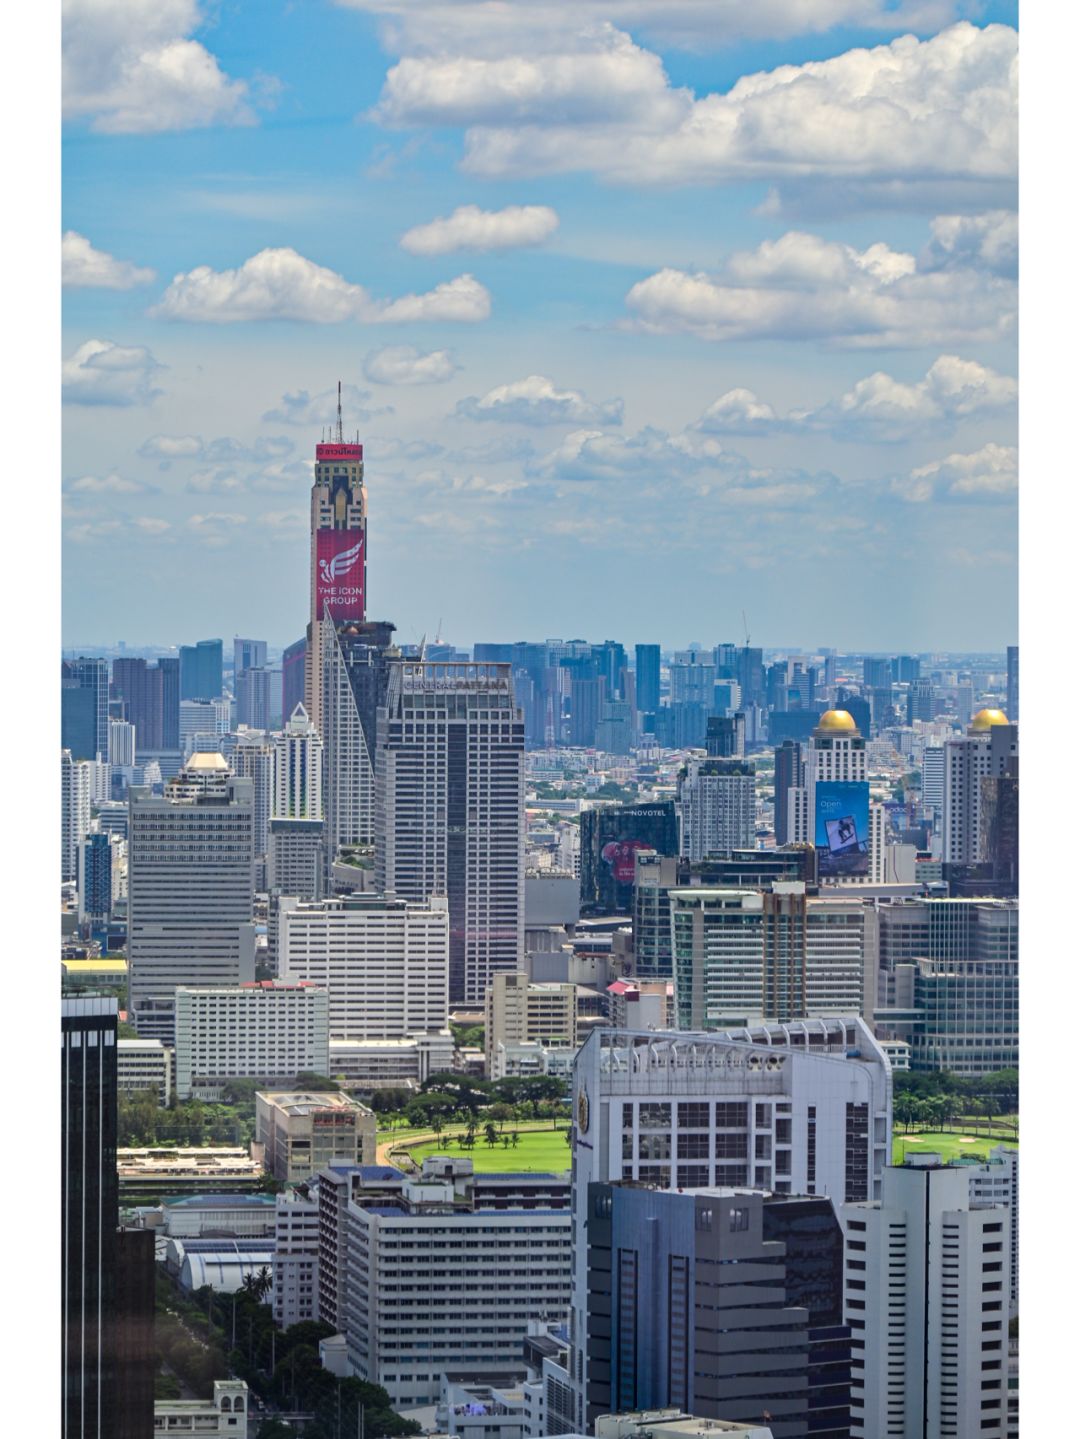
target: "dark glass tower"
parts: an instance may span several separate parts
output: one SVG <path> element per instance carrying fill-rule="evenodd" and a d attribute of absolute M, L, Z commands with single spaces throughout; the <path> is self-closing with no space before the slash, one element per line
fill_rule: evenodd
<path fill-rule="evenodd" d="M 660 703 L 660 672 L 661 650 L 659 645 L 649 644 L 637 644 L 635 651 L 635 683 L 636 687 L 635 700 L 639 713 L 655 713 Z"/>
<path fill-rule="evenodd" d="M 62 724 L 65 736 L 62 740 L 62 747 L 71 749 L 73 759 L 94 759 L 98 754 L 107 759 L 108 745 L 109 666 L 107 659 L 80 657 L 62 664 Z"/>
<path fill-rule="evenodd" d="M 117 1432 L 117 1380 L 111 1327 L 116 1297 L 118 1191 L 117 1168 L 117 1046 L 118 1005 L 114 998 L 71 998 L 62 1000 L 61 1165 L 62 1373 L 63 1435 L 85 1439 L 112 1439 Z"/>

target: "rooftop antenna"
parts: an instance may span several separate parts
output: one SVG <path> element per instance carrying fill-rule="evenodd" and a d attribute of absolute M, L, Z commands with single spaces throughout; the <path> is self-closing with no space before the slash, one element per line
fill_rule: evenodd
<path fill-rule="evenodd" d="M 341 391 L 341 382 L 339 378 L 338 385 L 337 416 L 337 433 L 336 437 L 338 445 L 343 443 L 342 418 Z"/>

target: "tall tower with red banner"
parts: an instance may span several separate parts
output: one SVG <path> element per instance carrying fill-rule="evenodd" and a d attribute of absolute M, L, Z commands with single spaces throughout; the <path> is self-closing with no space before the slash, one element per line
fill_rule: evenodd
<path fill-rule="evenodd" d="M 341 385 L 339 380 L 336 427 L 331 440 L 316 445 L 314 484 L 311 493 L 310 550 L 310 620 L 308 625 L 305 685 L 305 707 L 318 732 L 323 730 L 322 678 L 323 672 L 323 631 L 327 621 L 361 620 L 365 619 L 367 494 L 364 484 L 363 448 L 359 441 L 345 443 L 342 430 Z"/>

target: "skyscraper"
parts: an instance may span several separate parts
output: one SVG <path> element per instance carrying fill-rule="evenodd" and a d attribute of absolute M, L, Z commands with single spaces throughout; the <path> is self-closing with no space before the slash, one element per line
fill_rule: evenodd
<path fill-rule="evenodd" d="M 180 746 L 179 730 L 180 680 L 180 657 L 163 656 L 157 660 L 157 668 L 160 673 L 161 695 L 161 748 L 165 750 L 178 750 Z"/>
<path fill-rule="evenodd" d="M 325 839 L 329 864 L 343 848 L 375 843 L 374 766 L 378 709 L 385 704 L 391 669 L 401 654 L 393 642 L 394 625 L 384 621 L 345 621 L 325 626 L 323 645 L 323 722 L 321 732 L 325 748 Z"/>
<path fill-rule="evenodd" d="M 111 1328 L 115 1298 L 118 1206 L 117 1151 L 117 1046 L 118 1007 L 115 998 L 69 998 L 61 1000 L 61 1258 L 62 1280 L 62 1434 L 68 1439 L 111 1439 L 117 1431 L 117 1380 Z"/>
<path fill-rule="evenodd" d="M 273 738 L 272 792 L 269 825 L 268 888 L 305 899 L 319 899 L 323 891 L 322 878 L 325 867 L 323 840 L 323 744 L 302 705 L 298 703 L 283 732 Z"/>
<path fill-rule="evenodd" d="M 175 986 L 236 984 L 254 979 L 253 872 L 253 781 L 232 775 L 221 755 L 195 754 L 160 798 L 141 785 L 129 790 L 128 958 L 129 962 L 129 1006 L 140 1035 L 173 1043 Z"/>
<path fill-rule="evenodd" d="M 180 646 L 180 700 L 213 700 L 219 698 L 223 691 L 222 675 L 223 671 L 223 642 L 219 639 L 200 640 L 193 646 Z"/>
<path fill-rule="evenodd" d="M 89 830 L 91 813 L 89 761 L 73 761 L 69 750 L 63 749 L 61 761 L 61 882 L 69 882 L 77 880 L 79 844 Z"/>
<path fill-rule="evenodd" d="M 635 649 L 635 670 L 636 706 L 639 714 L 652 714 L 660 707 L 660 672 L 661 650 L 659 645 L 647 644 L 638 644 Z"/>
<path fill-rule="evenodd" d="M 851 1432 L 855 1439 L 902 1439 L 919 1434 L 950 1439 L 983 1434 L 1005 1439 L 1007 1411 L 1007 1332 L 1010 1285 L 1010 1213 L 1007 1206 L 972 1204 L 968 1166 L 943 1166 L 936 1154 L 909 1155 L 903 1165 L 885 1170 L 882 1198 L 877 1203 L 845 1203 L 839 1210 L 845 1237 L 845 1319 L 851 1325 L 853 1354 Z"/>
<path fill-rule="evenodd" d="M 271 671 L 264 667 L 250 667 L 237 673 L 235 678 L 236 716 L 237 723 L 259 730 L 265 730 L 270 727 L 271 711 Z"/>
<path fill-rule="evenodd" d="M 108 661 L 104 659 L 80 657 L 62 664 L 61 682 L 62 686 L 61 702 L 62 746 L 71 750 L 74 760 L 93 759 L 99 754 L 104 758 L 107 753 L 107 736 L 109 689 Z"/>
<path fill-rule="evenodd" d="M 789 826 L 788 803 L 788 793 L 793 789 L 802 789 L 805 785 L 805 763 L 802 746 L 796 740 L 785 740 L 774 752 L 774 831 L 777 846 L 787 844 L 792 836 Z"/>
<path fill-rule="evenodd" d="M 843 1237 L 830 1201 L 703 1186 L 685 1192 L 618 1182 L 589 1184 L 585 1234 L 575 1233 L 575 1243 L 587 1245 L 586 1420 L 589 1429 L 602 1414 L 674 1408 L 698 1417 L 755 1423 L 767 1418 L 777 1435 L 848 1439 L 850 1384 L 850 1332 L 842 1325 Z"/>
<path fill-rule="evenodd" d="M 1008 646 L 1006 651 L 1007 671 L 1006 711 L 1012 723 L 1018 724 L 1019 720 L 1019 646 Z"/>
<path fill-rule="evenodd" d="M 648 848 L 663 856 L 676 856 L 679 848 L 678 824 L 675 803 L 666 801 L 656 804 L 617 806 L 586 810 L 581 815 L 581 904 L 583 913 L 608 914 L 629 914 L 632 910 L 636 851 Z"/>
<path fill-rule="evenodd" d="M 304 703 L 306 682 L 305 677 L 306 637 L 303 637 L 285 648 L 282 659 L 282 717 L 292 715 L 297 703 Z"/>
<path fill-rule="evenodd" d="M 267 641 L 234 637 L 233 646 L 233 659 L 234 679 L 245 670 L 255 668 L 265 668 L 267 664 Z"/>
<path fill-rule="evenodd" d="M 363 445 L 344 442 L 341 411 L 341 387 L 339 381 L 337 425 L 332 442 L 317 444 L 310 516 L 310 616 L 308 624 L 305 707 L 314 726 L 322 734 L 324 665 L 323 627 L 327 622 L 364 621 L 366 604 L 366 558 L 367 493 L 364 484 Z"/>
<path fill-rule="evenodd" d="M 1017 755 L 1017 729 L 1000 710 L 982 709 L 975 715 L 966 735 L 948 740 L 944 746 L 944 767 L 942 829 L 942 859 L 946 864 L 969 865 L 979 862 L 982 854 L 982 778 L 1007 774 L 1009 760 Z"/>
<path fill-rule="evenodd" d="M 755 785 L 753 765 L 745 760 L 691 758 L 678 777 L 677 799 L 680 834 L 680 854 L 692 862 L 700 861 L 710 854 L 722 854 L 738 848 L 752 848 L 755 842 Z"/>
<path fill-rule="evenodd" d="M 163 748 L 163 673 L 158 666 L 150 666 L 144 658 L 117 658 L 113 663 L 112 676 L 112 689 L 114 696 L 124 700 L 126 720 L 135 726 L 138 752 L 159 750 Z"/>
<path fill-rule="evenodd" d="M 524 734 L 522 713 L 515 703 L 509 665 L 396 660 L 390 667 L 385 703 L 378 712 L 375 766 L 375 878 L 378 891 L 423 904 L 436 894 L 448 897 L 450 930 L 450 1004 L 481 1005 L 492 973 L 519 970 L 523 954 L 523 878 Z"/>

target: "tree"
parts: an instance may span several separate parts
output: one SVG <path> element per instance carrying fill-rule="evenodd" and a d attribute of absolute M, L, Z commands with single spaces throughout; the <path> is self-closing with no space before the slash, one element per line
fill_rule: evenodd
<path fill-rule="evenodd" d="M 518 1147 L 520 1140 L 519 1132 L 515 1129 L 511 1133 L 510 1137 L 513 1147 Z"/>
<path fill-rule="evenodd" d="M 488 1121 L 484 1127 L 484 1131 L 485 1141 L 489 1148 L 493 1149 L 498 1142 L 498 1132 L 494 1122 Z"/>
<path fill-rule="evenodd" d="M 437 1137 L 441 1136 L 444 1128 L 443 1120 L 440 1115 L 436 1114 L 430 1123 L 433 1131 Z"/>

